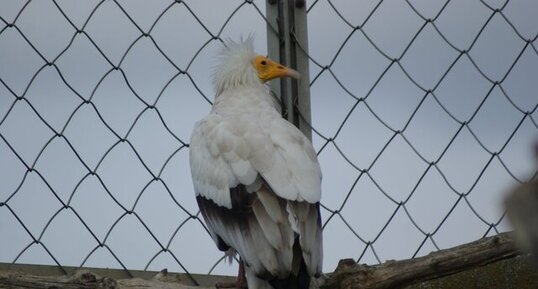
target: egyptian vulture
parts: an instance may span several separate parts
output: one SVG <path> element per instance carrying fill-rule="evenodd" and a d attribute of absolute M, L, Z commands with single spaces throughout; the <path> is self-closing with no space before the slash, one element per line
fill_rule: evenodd
<path fill-rule="evenodd" d="M 281 117 L 277 104 L 264 83 L 278 77 L 300 78 L 298 72 L 277 63 L 264 56 L 256 55 L 253 50 L 253 40 L 250 38 L 241 42 L 227 41 L 220 54 L 220 63 L 215 72 L 214 85 L 216 95 L 210 114 L 196 123 L 192 133 L 190 145 L 190 166 L 197 202 L 211 236 L 220 250 L 232 255 L 238 253 L 241 259 L 238 280 L 232 284 L 220 284 L 221 287 L 247 287 L 253 289 L 308 288 L 312 277 L 318 276 L 322 269 L 322 235 L 319 205 L 321 194 L 321 172 L 315 151 L 310 141 L 294 126 Z"/>

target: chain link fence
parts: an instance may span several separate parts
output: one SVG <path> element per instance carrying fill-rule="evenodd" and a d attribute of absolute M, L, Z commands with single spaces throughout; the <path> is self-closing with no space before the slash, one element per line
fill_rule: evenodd
<path fill-rule="evenodd" d="M 339 196 L 324 202 L 324 233 L 328 244 L 344 244 L 327 257 L 333 264 L 337 259 L 352 256 L 359 262 L 376 263 L 388 259 L 410 258 L 508 230 L 502 207 L 503 195 L 512 184 L 525 182 L 536 175 L 531 148 L 537 136 L 538 98 L 535 91 L 538 78 L 537 22 L 532 13 L 538 6 L 530 1 L 392 1 L 370 1 L 357 5 L 348 1 L 312 1 L 308 8 L 312 106 L 314 141 L 324 168 L 324 195 L 335 194 Z"/>
<path fill-rule="evenodd" d="M 264 53 L 266 33 L 276 33 L 277 29 L 266 29 L 264 1 L 111 1 L 52 1 L 12 1 L 0 3 L 0 262 L 131 269 L 158 270 L 166 267 L 177 272 L 234 274 L 236 269 L 227 265 L 207 233 L 197 209 L 188 169 L 188 140 L 193 123 L 209 111 L 212 99 L 211 74 L 214 56 L 226 36 L 235 39 L 254 31 L 259 52 Z M 326 271 L 332 270 L 340 258 L 352 257 L 363 263 L 375 263 L 390 259 L 409 258 L 506 230 L 501 194 L 513 184 L 533 178 L 530 144 L 538 134 L 536 89 L 538 66 L 536 5 L 531 1 L 508 1 L 494 4 L 484 1 L 317 1 L 307 2 L 313 138 L 324 171 L 323 206 Z"/>

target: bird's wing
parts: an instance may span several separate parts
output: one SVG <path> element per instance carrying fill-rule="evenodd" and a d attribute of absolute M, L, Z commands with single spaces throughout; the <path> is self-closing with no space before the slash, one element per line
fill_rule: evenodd
<path fill-rule="evenodd" d="M 197 199 L 201 211 L 208 226 L 214 233 L 217 238 L 218 245 L 226 244 L 236 250 L 244 260 L 247 266 L 253 269 L 256 274 L 267 279 L 277 277 L 284 278 L 289 275 L 292 270 L 293 253 L 293 245 L 295 238 L 295 234 L 287 222 L 286 215 L 286 204 L 274 194 L 269 194 L 262 188 L 254 193 L 248 193 L 243 185 L 239 185 L 231 190 L 233 205 L 231 209 L 216 205 L 214 202 L 199 195 Z M 271 206 L 269 210 L 264 207 L 267 205 Z M 271 217 L 280 216 L 276 220 Z"/>
<path fill-rule="evenodd" d="M 231 121 L 215 114 L 211 115 L 196 125 L 191 139 L 190 152 L 191 171 L 198 202 L 207 224 L 217 244 L 222 241 L 239 252 L 242 257 L 259 275 L 284 276 L 290 273 L 293 257 L 293 247 L 295 236 L 299 236 L 300 245 L 305 263 L 310 275 L 321 272 L 321 228 L 319 213 L 319 202 L 321 194 L 321 173 L 314 149 L 306 137 L 296 128 L 280 117 L 265 119 L 263 125 L 254 119 L 248 122 L 244 119 Z"/>
<path fill-rule="evenodd" d="M 321 172 L 315 151 L 309 140 L 294 126 L 280 117 L 262 120 L 264 124 L 260 126 L 260 120 L 256 120 L 257 115 L 250 119 L 246 117 L 230 120 L 215 114 L 211 115 L 195 125 L 191 139 L 190 156 L 191 167 L 196 193 L 211 199 L 219 205 L 230 208 L 231 204 L 229 197 L 228 190 L 240 184 L 255 186 L 258 174 L 266 181 L 274 193 L 283 198 L 289 200 L 316 203 L 320 201 L 321 195 Z"/>

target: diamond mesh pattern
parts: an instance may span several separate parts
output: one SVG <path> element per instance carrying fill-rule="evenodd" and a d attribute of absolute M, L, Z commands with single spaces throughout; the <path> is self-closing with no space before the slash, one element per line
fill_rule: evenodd
<path fill-rule="evenodd" d="M 253 31 L 257 34 L 256 45 L 263 54 L 266 27 L 264 1 L 151 1 L 77 1 L 10 1 L 0 4 L 0 217 L 1 262 L 108 267 L 155 270 L 167 267 L 172 271 L 234 274 L 235 268 L 228 268 L 208 235 L 195 205 L 188 166 L 188 140 L 193 123 L 208 112 L 213 97 L 209 76 L 214 55 L 224 37 L 236 38 Z M 313 142 L 317 148 L 324 173 L 325 270 L 332 270 L 339 258 L 354 257 L 360 262 L 375 263 L 388 259 L 413 257 L 507 229 L 500 206 L 501 194 L 511 183 L 528 181 L 533 168 L 528 147 L 537 133 L 538 99 L 534 94 L 538 67 L 536 4 L 531 1 L 507 1 L 496 5 L 486 1 L 366 1 L 362 2 L 318 0 L 308 3 Z"/>
<path fill-rule="evenodd" d="M 324 170 L 324 223 L 326 243 L 343 245 L 325 257 L 331 265 L 341 258 L 353 256 L 358 262 L 375 263 L 388 259 L 410 258 L 507 230 L 501 205 L 502 195 L 511 184 L 527 181 L 535 175 L 530 147 L 537 135 L 538 98 L 534 94 L 538 63 L 537 44 L 538 30 L 537 21 L 523 17 L 538 7 L 535 3 L 508 1 L 409 1 L 364 1 L 359 6 L 349 1 L 318 0 L 308 6 L 312 107 L 314 139 Z"/>

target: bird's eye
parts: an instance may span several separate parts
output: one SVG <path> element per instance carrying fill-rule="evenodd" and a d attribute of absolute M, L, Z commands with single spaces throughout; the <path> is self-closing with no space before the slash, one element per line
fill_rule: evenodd
<path fill-rule="evenodd" d="M 267 64 L 265 60 L 263 60 L 259 63 L 261 63 L 261 65 L 266 65 Z"/>

